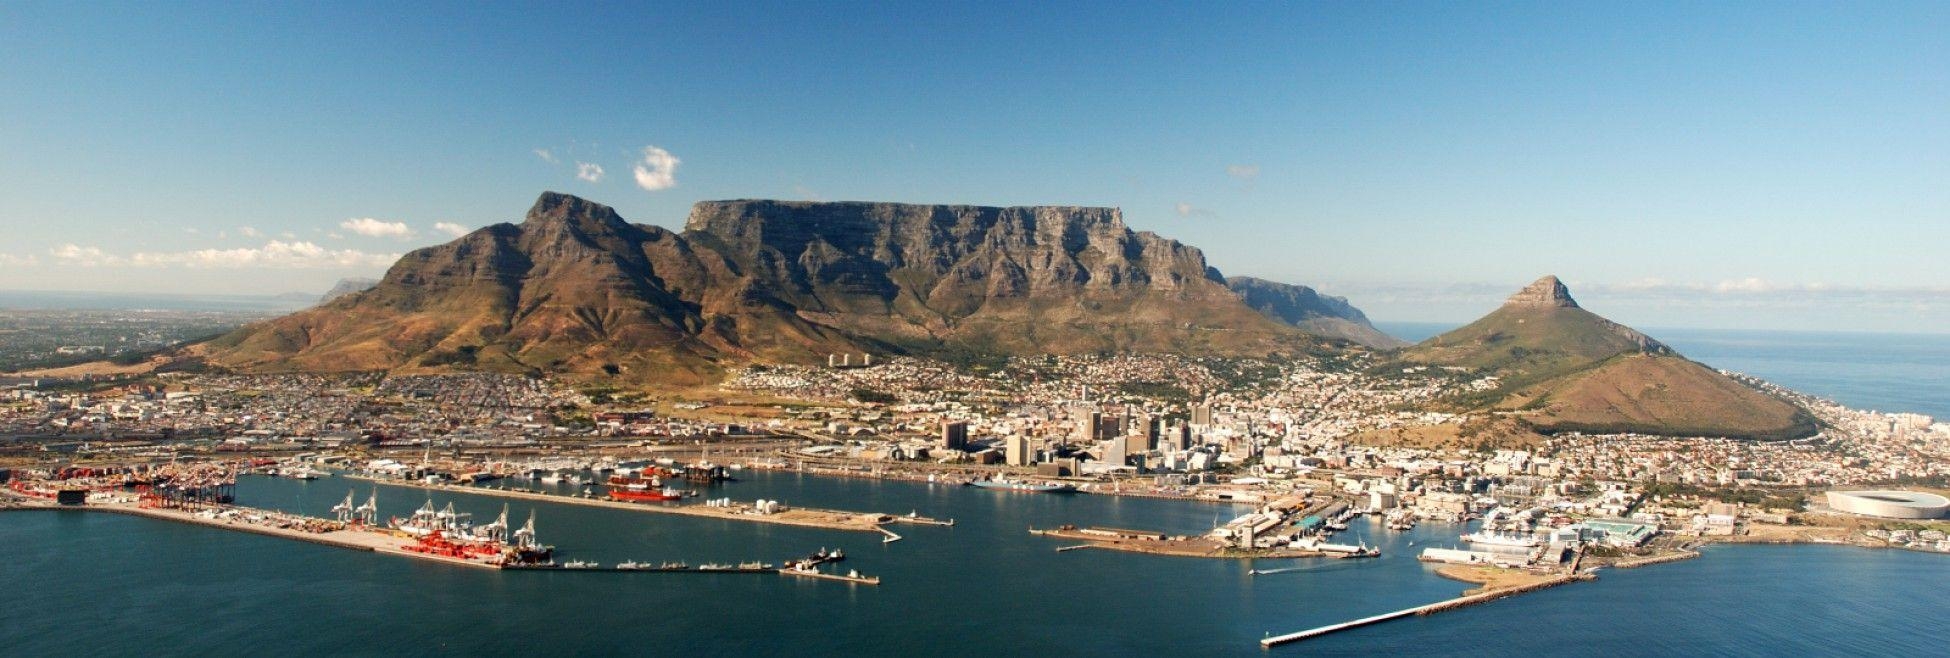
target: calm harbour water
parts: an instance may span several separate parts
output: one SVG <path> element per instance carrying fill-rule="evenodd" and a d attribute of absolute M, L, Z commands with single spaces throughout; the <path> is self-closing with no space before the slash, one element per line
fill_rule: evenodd
<path fill-rule="evenodd" d="M 1342 540 L 1379 543 L 1386 555 L 1374 561 L 1261 561 L 1257 567 L 1307 566 L 1304 572 L 1252 577 L 1249 563 L 1088 551 L 1054 552 L 1063 542 L 1029 536 L 1026 529 L 1067 523 L 1196 532 L 1243 510 L 1235 506 L 1104 497 L 1015 494 L 946 486 L 751 472 L 712 495 L 782 499 L 792 504 L 956 518 L 956 527 L 893 526 L 906 540 L 883 546 L 876 535 L 511 501 L 517 523 L 536 508 L 542 535 L 568 559 L 708 562 L 779 561 L 824 547 L 843 547 L 851 558 L 840 566 L 885 578 L 882 587 L 864 587 L 763 576 L 486 572 L 147 519 L 78 512 L 0 514 L 0 542 L 12 549 L 0 572 L 13 602 L 0 626 L 0 641 L 18 655 L 245 654 L 265 651 L 365 655 L 492 654 L 569 655 L 650 653 L 828 655 L 1257 655 L 1259 638 L 1449 598 L 1466 588 L 1412 559 L 1426 545 L 1452 545 L 1461 527 L 1431 523 L 1402 535 L 1361 520 Z M 1273 650 L 1285 654 L 1942 655 L 1950 635 L 1937 613 L 1949 606 L 1950 556 L 1825 546 L 1730 546 L 1710 548 L 1700 559 L 1642 569 L 1604 571 L 1597 580 L 1438 615 L 1392 622 Z M 1950 337 L 1653 331 L 1692 358 L 1860 406 L 1950 415 Z M 334 478 L 311 482 L 248 477 L 240 486 L 240 503 L 323 515 L 352 488 L 363 497 L 372 484 Z M 429 498 L 420 489 L 380 488 L 383 513 L 403 516 Z M 502 499 L 438 492 L 483 520 L 501 510 Z M 1425 337 L 1397 326 L 1383 327 L 1411 339 Z"/>
<path fill-rule="evenodd" d="M 1458 526 L 1428 523 L 1411 533 L 1390 533 L 1364 519 L 1342 538 L 1381 544 L 1381 559 L 1261 561 L 1257 567 L 1306 566 L 1308 571 L 1253 577 L 1243 562 L 1082 551 L 1055 553 L 1065 543 L 1027 535 L 1026 530 L 1065 522 L 1190 532 L 1241 510 L 1235 506 L 1090 496 L 1014 494 L 960 487 L 751 472 L 720 491 L 736 498 L 782 498 L 789 503 L 954 517 L 955 527 L 894 526 L 907 539 L 883 546 L 878 536 L 521 501 L 508 504 L 517 522 L 537 508 L 541 533 L 569 560 L 777 561 L 822 547 L 844 547 L 850 559 L 840 565 L 886 579 L 879 588 L 746 575 L 488 572 L 146 519 L 80 512 L 25 512 L 0 515 L 0 541 L 13 548 L 0 573 L 14 597 L 0 639 L 19 655 L 237 654 L 267 650 L 308 654 L 633 654 L 677 650 L 692 654 L 885 655 L 1254 655 L 1258 638 L 1448 598 L 1465 588 L 1412 559 L 1422 546 L 1454 544 Z M 1380 651 L 1444 654 L 1537 653 L 1780 654 L 1928 654 L 1950 643 L 1950 634 L 1938 620 L 1950 559 L 1927 554 L 1828 547 L 1724 547 L 1692 561 L 1638 570 L 1604 572 L 1599 580 L 1435 616 L 1393 622 L 1276 650 L 1281 653 L 1369 654 Z M 372 484 L 334 478 L 308 482 L 253 477 L 240 484 L 241 503 L 322 515 L 351 488 L 364 495 Z M 424 490 L 380 487 L 382 512 L 401 516 L 429 498 Z M 431 497 L 487 518 L 501 509 L 502 499 L 442 492 Z"/>

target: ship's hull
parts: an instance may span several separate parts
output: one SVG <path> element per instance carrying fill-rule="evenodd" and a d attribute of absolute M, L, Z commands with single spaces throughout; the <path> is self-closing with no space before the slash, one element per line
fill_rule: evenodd
<path fill-rule="evenodd" d="M 684 498 L 683 494 L 651 490 L 611 489 L 607 495 L 613 500 L 628 502 L 656 502 L 675 501 Z"/>
<path fill-rule="evenodd" d="M 982 488 L 995 490 L 1025 492 L 1030 493 L 1054 493 L 1061 494 L 1076 493 L 1076 488 L 1071 485 L 1038 484 L 985 481 L 971 481 L 971 485 Z"/>

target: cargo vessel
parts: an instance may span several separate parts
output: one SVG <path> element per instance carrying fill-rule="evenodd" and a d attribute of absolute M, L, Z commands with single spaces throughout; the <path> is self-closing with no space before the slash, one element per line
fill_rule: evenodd
<path fill-rule="evenodd" d="M 608 492 L 608 497 L 612 500 L 626 502 L 657 502 L 674 501 L 696 495 L 695 492 L 679 490 L 673 488 L 649 489 L 612 488 Z"/>
<path fill-rule="evenodd" d="M 1076 493 L 1076 486 L 1065 484 L 1040 484 L 1002 478 L 970 481 L 969 485 L 987 489 L 1039 493 L 1054 493 L 1061 494 Z"/>

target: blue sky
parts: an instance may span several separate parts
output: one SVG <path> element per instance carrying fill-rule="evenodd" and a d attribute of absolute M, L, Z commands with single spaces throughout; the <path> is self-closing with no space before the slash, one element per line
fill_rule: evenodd
<path fill-rule="evenodd" d="M 511 5 L 193 5 L 0 3 L 0 289 L 256 293 L 322 290 L 342 276 L 377 275 L 395 253 L 449 239 L 449 230 L 515 220 L 542 189 L 570 192 L 611 204 L 633 221 L 677 227 L 695 200 L 749 197 L 1121 206 L 1130 224 L 1198 245 L 1221 270 L 1319 286 L 1387 320 L 1463 320 L 1487 310 L 1505 293 L 1547 272 L 1562 276 L 1593 309 L 1633 324 L 1932 332 L 1950 322 L 1950 3 L 1649 3 L 1019 4 L 988 3 Z M 600 180 L 578 179 L 579 163 L 602 167 Z"/>

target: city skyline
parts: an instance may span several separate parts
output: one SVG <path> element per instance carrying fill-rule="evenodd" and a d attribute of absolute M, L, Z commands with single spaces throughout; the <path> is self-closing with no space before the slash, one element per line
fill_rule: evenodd
<path fill-rule="evenodd" d="M 1492 15 L 1426 4 L 1404 12 L 1350 6 L 1238 7 L 1221 16 L 1171 8 L 1074 5 L 1058 8 L 658 7 L 607 20 L 578 9 L 474 8 L 456 29 L 457 4 L 373 17 L 373 11 L 293 8 L 260 14 L 125 6 L 111 12 L 17 3 L 0 12 L 0 82 L 18 91 L 0 100 L 0 135 L 0 215 L 12 237 L 0 250 L 0 289 L 262 294 L 321 291 L 342 276 L 376 276 L 399 254 L 493 222 L 512 221 L 540 189 L 556 189 L 613 205 L 630 221 L 677 228 L 694 200 L 742 198 L 1120 206 L 1129 224 L 1198 246 L 1224 272 L 1300 283 L 1346 297 L 1378 321 L 1466 321 L 1537 275 L 1561 275 L 1587 304 L 1631 325 L 1935 332 L 1950 315 L 1950 268 L 1937 252 L 1950 236 L 1949 134 L 1933 108 L 1945 106 L 1946 13 L 1939 5 L 1885 5 L 1872 15 L 1831 6 L 1746 4 L 1684 10 L 1511 5 Z"/>

